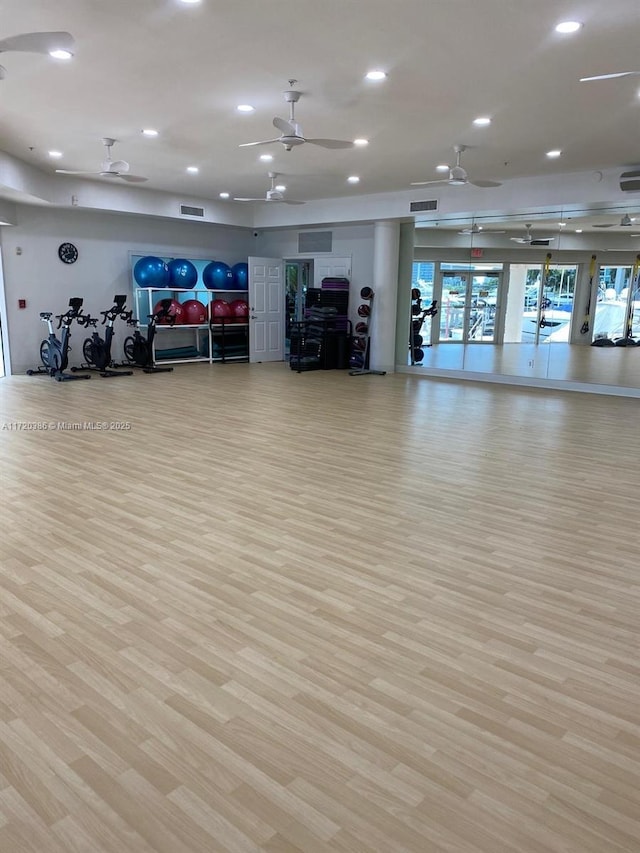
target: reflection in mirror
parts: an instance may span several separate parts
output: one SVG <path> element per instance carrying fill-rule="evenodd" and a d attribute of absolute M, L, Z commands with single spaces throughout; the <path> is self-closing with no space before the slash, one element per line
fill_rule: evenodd
<path fill-rule="evenodd" d="M 529 210 L 508 214 L 457 215 L 417 224 L 413 283 L 420 291 L 421 307 L 438 301 L 438 315 L 420 318 L 421 359 L 408 360 L 416 366 L 519 377 L 639 388 L 640 384 L 640 349 L 630 345 L 640 338 L 640 283 L 636 258 L 640 249 L 640 201 L 623 205 Z"/>

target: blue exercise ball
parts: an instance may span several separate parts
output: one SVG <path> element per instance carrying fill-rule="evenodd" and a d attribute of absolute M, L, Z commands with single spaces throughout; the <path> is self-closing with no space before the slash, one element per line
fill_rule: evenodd
<path fill-rule="evenodd" d="M 214 290 L 229 290 L 234 289 L 233 276 L 230 266 L 223 262 L 219 261 L 211 261 L 204 269 L 202 275 L 203 282 L 206 288 Z"/>
<path fill-rule="evenodd" d="M 141 288 L 156 288 L 160 289 L 168 287 L 170 276 L 169 269 L 166 263 L 160 258 L 153 256 L 147 256 L 138 260 L 134 266 L 133 275 L 136 282 Z"/>
<path fill-rule="evenodd" d="M 236 263 L 231 269 L 235 288 L 239 290 L 248 290 L 248 263 Z"/>
<path fill-rule="evenodd" d="M 198 273 L 194 264 L 190 261 L 186 259 L 173 259 L 168 264 L 170 280 L 170 287 L 176 289 L 192 289 L 196 286 L 198 279 Z"/>

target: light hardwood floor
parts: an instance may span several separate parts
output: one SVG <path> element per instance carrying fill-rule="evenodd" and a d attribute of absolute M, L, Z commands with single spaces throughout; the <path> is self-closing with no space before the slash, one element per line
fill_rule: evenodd
<path fill-rule="evenodd" d="M 338 371 L 297 374 L 280 365 L 179 366 L 172 374 L 58 384 L 47 378 L 14 377 L 0 382 L 2 422 L 130 422 L 130 431 L 0 430 L 3 499 L 0 622 L 0 850 L 10 853 L 280 853 L 330 851 L 397 853 L 634 853 L 640 850 L 640 673 L 638 631 L 640 482 L 638 400 L 427 380 L 404 375 L 351 377 Z"/>

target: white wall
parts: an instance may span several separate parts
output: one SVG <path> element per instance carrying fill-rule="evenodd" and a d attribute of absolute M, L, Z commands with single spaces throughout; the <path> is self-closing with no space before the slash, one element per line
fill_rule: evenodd
<path fill-rule="evenodd" d="M 263 256 L 290 259 L 298 258 L 302 259 L 325 258 L 330 254 L 339 257 L 352 256 L 352 269 L 349 304 L 349 314 L 354 326 L 357 321 L 357 308 L 360 302 L 359 295 L 360 289 L 365 286 L 373 286 L 374 240 L 374 224 L 366 225 L 328 226 L 321 229 L 303 229 L 307 231 L 320 230 L 331 230 L 333 234 L 332 252 L 315 255 L 311 254 L 298 254 L 298 235 L 302 229 L 292 229 L 258 232 L 258 236 L 254 241 L 254 253 Z"/>
<path fill-rule="evenodd" d="M 38 318 L 41 311 L 64 313 L 72 296 L 84 297 L 84 311 L 94 316 L 110 307 L 115 293 L 129 293 L 128 305 L 133 309 L 130 253 L 168 256 L 215 259 L 231 264 L 247 259 L 254 242 L 251 230 L 224 227 L 210 224 L 177 222 L 127 215 L 117 215 L 81 210 L 64 210 L 18 204 L 16 226 L 0 228 L 0 237 L 3 256 L 8 332 L 13 373 L 19 373 L 38 364 L 40 342 L 47 329 Z M 58 245 L 69 240 L 79 248 L 79 259 L 74 265 L 65 265 L 57 258 Z M 74 350 L 71 364 L 80 363 L 84 330 L 73 327 Z M 119 354 L 125 328 L 117 329 L 114 355 Z M 27 300 L 27 309 L 18 309 L 18 301 L 21 297 Z"/>

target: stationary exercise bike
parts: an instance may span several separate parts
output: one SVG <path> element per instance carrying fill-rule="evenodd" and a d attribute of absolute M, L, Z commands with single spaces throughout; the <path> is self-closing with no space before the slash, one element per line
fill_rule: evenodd
<path fill-rule="evenodd" d="M 153 343 L 156 332 L 156 326 L 159 321 L 164 320 L 170 325 L 175 324 L 175 314 L 170 311 L 172 299 L 168 298 L 160 301 L 160 308 L 153 314 L 147 316 L 149 320 L 146 338 L 140 331 L 139 320 L 128 318 L 128 324 L 135 328 L 134 335 L 126 338 L 124 342 L 125 365 L 141 368 L 144 373 L 172 372 L 173 367 L 167 366 L 158 366 L 154 364 L 153 355 Z"/>
<path fill-rule="evenodd" d="M 134 371 L 109 369 L 115 367 L 111 353 L 111 349 L 114 332 L 114 321 L 119 317 L 127 321 L 131 320 L 132 312 L 125 312 L 126 295 L 115 295 L 114 304 L 109 310 L 101 312 L 102 318 L 102 325 L 106 324 L 105 337 L 101 337 L 98 331 L 94 331 L 91 337 L 85 340 L 83 346 L 83 354 L 86 362 L 78 368 L 71 368 L 71 370 L 84 369 L 98 372 L 101 377 L 108 378 L 131 375 Z M 87 318 L 86 325 L 96 327 L 98 321 L 94 318 Z"/>
<path fill-rule="evenodd" d="M 92 378 L 89 374 L 65 373 L 68 363 L 68 354 L 71 348 L 69 344 L 70 336 L 70 327 L 73 321 L 84 326 L 88 318 L 82 314 L 81 308 L 83 303 L 83 298 L 76 297 L 69 300 L 69 310 L 64 314 L 55 316 L 58 321 L 58 329 L 62 328 L 61 336 L 58 340 L 53 328 L 52 312 L 40 312 L 40 320 L 48 325 L 48 337 L 41 342 L 40 349 L 40 357 L 43 364 L 37 368 L 27 371 L 27 375 L 48 375 L 59 382 Z"/>

